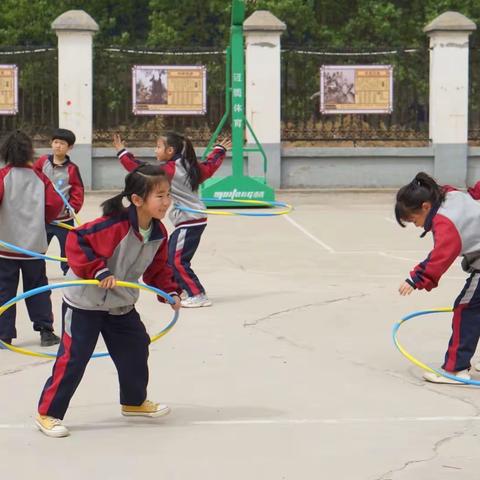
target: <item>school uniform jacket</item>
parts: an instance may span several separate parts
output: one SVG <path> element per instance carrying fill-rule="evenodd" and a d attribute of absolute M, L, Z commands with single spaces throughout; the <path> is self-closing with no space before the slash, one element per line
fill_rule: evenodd
<path fill-rule="evenodd" d="M 136 282 L 143 276 L 143 281 L 147 284 L 158 288 L 170 294 L 179 294 L 181 290 L 173 279 L 173 273 L 167 262 L 168 252 L 166 228 L 160 221 L 153 219 L 152 231 L 149 239 L 146 243 L 139 232 L 137 215 L 135 206 L 131 206 L 120 215 L 109 217 L 102 217 L 78 227 L 67 235 L 66 252 L 70 269 L 67 275 L 69 279 L 96 279 L 101 280 L 113 274 L 117 280 Z M 67 304 L 80 309 L 108 311 L 112 314 L 127 314 L 139 298 L 139 289 L 119 287 L 107 290 L 94 286 L 83 286 L 65 291 L 64 299 Z"/>
<path fill-rule="evenodd" d="M 206 210 L 205 204 L 200 200 L 198 192 L 192 191 L 188 179 L 187 171 L 182 164 L 182 155 L 175 155 L 170 161 L 158 163 L 165 171 L 171 183 L 171 194 L 175 203 L 192 209 L 201 210 Z M 208 156 L 205 162 L 199 162 L 200 174 L 200 183 L 211 177 L 221 165 L 225 157 L 226 151 L 223 146 L 217 145 Z M 206 224 L 207 220 L 205 214 L 187 212 L 176 209 L 175 204 L 169 215 L 171 221 L 175 227 L 200 225 Z M 116 154 L 124 168 L 130 172 L 139 166 L 146 163 L 138 160 L 129 152 L 124 148 Z"/>
<path fill-rule="evenodd" d="M 84 202 L 84 187 L 78 166 L 70 160 L 69 156 L 66 156 L 64 163 L 61 165 L 54 164 L 54 155 L 43 155 L 34 164 L 35 170 L 42 172 L 49 178 L 58 190 L 62 192 L 76 213 L 80 211 Z M 63 221 L 71 219 L 72 215 L 65 207 L 60 213 L 57 219 Z"/>
<path fill-rule="evenodd" d="M 0 240 L 28 250 L 40 253 L 44 253 L 48 248 L 45 224 L 55 220 L 63 208 L 63 202 L 60 196 L 56 193 L 50 180 L 41 172 L 35 171 L 32 166 L 18 167 L 8 165 L 0 170 Z M 0 257 L 12 259 L 31 260 L 35 258 L 12 251 L 0 244 Z"/>
<path fill-rule="evenodd" d="M 438 208 L 432 208 L 427 217 L 424 225 L 425 233 L 432 231 L 434 242 L 434 247 L 425 260 L 416 266 L 410 273 L 410 278 L 406 281 L 415 288 L 429 291 L 437 286 L 441 277 L 459 255 L 463 257 L 462 264 L 463 269 L 468 272 L 480 270 L 480 204 L 469 195 L 458 191 L 447 191 L 445 201 Z"/>

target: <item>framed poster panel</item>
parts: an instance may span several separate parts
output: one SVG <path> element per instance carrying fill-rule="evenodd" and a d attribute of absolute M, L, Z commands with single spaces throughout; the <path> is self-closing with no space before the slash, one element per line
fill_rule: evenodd
<path fill-rule="evenodd" d="M 391 65 L 347 65 L 322 66 L 320 70 L 320 111 L 325 114 L 340 113 L 391 113 L 393 109 L 393 69 Z"/>
<path fill-rule="evenodd" d="M 206 113 L 206 66 L 187 66 L 157 65 L 137 66 L 132 67 L 133 114 L 138 115 L 202 115 Z"/>
<path fill-rule="evenodd" d="M 14 115 L 18 113 L 18 69 L 16 65 L 0 65 L 0 115 Z"/>

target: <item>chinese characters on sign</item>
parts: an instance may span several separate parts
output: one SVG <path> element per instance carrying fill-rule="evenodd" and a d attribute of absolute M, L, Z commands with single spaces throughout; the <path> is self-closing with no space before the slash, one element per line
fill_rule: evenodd
<path fill-rule="evenodd" d="M 325 114 L 338 113 L 391 113 L 393 109 L 393 86 L 392 65 L 348 65 L 344 66 L 322 66 L 320 73 L 320 111 Z"/>
<path fill-rule="evenodd" d="M 15 115 L 18 111 L 18 70 L 16 65 L 0 65 L 0 115 Z"/>
<path fill-rule="evenodd" d="M 133 113 L 137 115 L 156 115 L 160 114 L 171 115 L 201 115 L 206 113 L 206 68 L 202 66 L 134 66 L 132 69 Z"/>

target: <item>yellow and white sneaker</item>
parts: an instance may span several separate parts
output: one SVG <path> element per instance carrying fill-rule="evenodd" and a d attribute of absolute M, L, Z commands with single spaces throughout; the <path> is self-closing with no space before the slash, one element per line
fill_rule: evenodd
<path fill-rule="evenodd" d="M 170 408 L 166 405 L 159 404 L 148 400 L 145 400 L 142 405 L 136 406 L 122 405 L 121 410 L 122 415 L 127 416 L 138 416 L 155 417 L 159 417 L 164 416 L 170 413 Z"/>
<path fill-rule="evenodd" d="M 36 426 L 47 436 L 57 438 L 69 436 L 70 434 L 69 430 L 63 425 L 61 420 L 50 416 L 37 415 L 35 422 Z"/>
<path fill-rule="evenodd" d="M 423 378 L 427 381 L 433 383 L 446 384 L 461 385 L 465 383 L 456 381 L 450 378 L 444 377 L 436 373 L 432 372 L 423 372 Z M 456 374 L 449 372 L 445 372 L 450 375 L 454 375 L 465 380 L 470 380 L 471 378 L 470 374 L 468 369 L 457 372 Z"/>

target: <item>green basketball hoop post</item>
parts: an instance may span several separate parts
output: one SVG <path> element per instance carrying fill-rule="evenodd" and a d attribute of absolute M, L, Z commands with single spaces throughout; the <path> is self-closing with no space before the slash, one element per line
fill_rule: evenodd
<path fill-rule="evenodd" d="M 232 7 L 230 43 L 226 51 L 226 110 L 205 151 L 202 160 L 208 154 L 228 119 L 230 119 L 232 138 L 232 175 L 225 177 L 216 177 L 206 180 L 201 187 L 201 196 L 206 198 L 245 199 L 275 201 L 275 191 L 266 183 L 267 161 L 265 153 L 245 115 L 245 63 L 243 29 L 243 24 L 245 17 L 245 0 L 232 0 Z M 263 177 L 251 177 L 244 174 L 244 155 L 249 152 L 259 152 L 263 159 Z M 247 127 L 255 142 L 255 147 L 245 148 L 245 135 Z M 215 202 L 210 204 L 206 202 L 207 206 L 222 206 L 231 207 L 232 203 L 225 203 Z"/>

